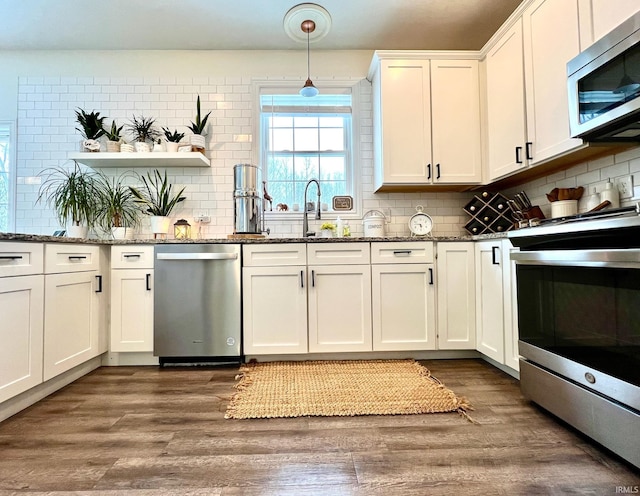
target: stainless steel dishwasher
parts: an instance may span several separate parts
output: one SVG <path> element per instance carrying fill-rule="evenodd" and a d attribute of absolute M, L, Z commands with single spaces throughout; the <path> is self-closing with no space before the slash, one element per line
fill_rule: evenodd
<path fill-rule="evenodd" d="M 160 364 L 208 361 L 241 361 L 241 273 L 240 244 L 168 244 L 155 246 L 154 269 L 154 355 L 159 357 Z"/>

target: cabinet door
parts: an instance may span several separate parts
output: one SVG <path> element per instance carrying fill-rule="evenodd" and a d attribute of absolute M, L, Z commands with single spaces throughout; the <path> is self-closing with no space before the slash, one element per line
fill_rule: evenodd
<path fill-rule="evenodd" d="M 45 314 L 44 337 L 44 377 L 45 381 L 78 365 L 98 355 L 99 325 L 99 301 L 97 271 L 83 272 L 55 274 L 45 276 Z"/>
<path fill-rule="evenodd" d="M 518 251 L 509 240 L 502 240 L 502 267 L 503 271 L 504 305 L 504 326 L 505 330 L 504 343 L 504 364 L 515 370 L 519 370 L 519 352 L 518 343 L 519 337 L 518 326 L 517 303 L 517 296 L 516 273 L 515 262 L 510 260 L 510 256 L 512 252 Z"/>
<path fill-rule="evenodd" d="M 111 325 L 110 350 L 116 352 L 153 352 L 153 269 L 118 269 L 111 271 Z"/>
<path fill-rule="evenodd" d="M 477 350 L 500 363 L 504 363 L 504 314 L 503 291 L 502 250 L 500 242 L 485 242 L 476 243 L 476 278 L 477 318 Z"/>
<path fill-rule="evenodd" d="M 437 247 L 437 274 L 436 283 L 438 316 L 437 321 L 437 336 L 439 349 L 451 349 L 455 350 L 476 348 L 476 314 L 475 281 L 474 242 L 438 242 Z"/>
<path fill-rule="evenodd" d="M 389 265 L 372 265 L 373 351 L 436 350 L 435 337 L 435 298 L 433 264 L 389 264 Z"/>
<path fill-rule="evenodd" d="M 243 267 L 243 333 L 244 353 L 249 355 L 268 354 L 307 353 L 307 286 L 305 266 L 283 266 L 279 267 Z"/>
<path fill-rule="evenodd" d="M 473 183 L 482 181 L 482 161 L 480 115 L 480 96 L 478 70 L 478 60 L 431 60 L 431 96 L 433 170 L 432 170 L 433 183 Z"/>
<path fill-rule="evenodd" d="M 570 138 L 566 63 L 580 52 L 580 36 L 577 0 L 537 0 L 523 13 L 523 31 L 525 70 L 527 130 L 530 165 L 534 165 L 566 152 L 583 144 L 581 139 Z"/>
<path fill-rule="evenodd" d="M 488 53 L 486 58 L 487 84 L 487 129 L 488 151 L 488 170 L 489 180 L 494 180 L 526 167 L 525 152 L 525 99 L 524 90 L 522 25 L 520 19 L 513 26 Z M 561 117 L 568 120 L 568 115 Z"/>
<path fill-rule="evenodd" d="M 430 68 L 428 60 L 382 60 L 379 71 L 380 83 L 380 112 L 379 121 L 381 136 L 382 183 L 387 184 L 425 184 L 428 180 L 428 166 L 431 162 L 431 119 L 430 96 Z"/>
<path fill-rule="evenodd" d="M 39 384 L 43 381 L 42 369 L 43 335 L 44 276 L 40 275 L 0 278 L 0 344 L 0 403 Z"/>
<path fill-rule="evenodd" d="M 581 48 L 584 49 L 604 36 L 624 21 L 640 10 L 640 2 L 637 0 L 616 0 L 613 2 L 610 0 L 579 0 L 579 5 L 581 17 L 581 34 L 585 33 Z"/>
<path fill-rule="evenodd" d="M 308 312 L 309 324 L 309 352 L 372 351 L 371 302 L 371 272 L 370 265 L 357 265 L 323 266 L 308 266 L 309 282 L 308 296 L 309 306 Z"/>

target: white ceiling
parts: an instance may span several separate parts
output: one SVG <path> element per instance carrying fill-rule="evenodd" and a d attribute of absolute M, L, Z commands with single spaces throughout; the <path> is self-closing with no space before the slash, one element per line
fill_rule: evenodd
<path fill-rule="evenodd" d="M 299 49 L 302 45 L 285 35 L 283 20 L 287 10 L 303 1 L 289 0 L 0 0 L 0 50 L 214 50 Z M 406 50 L 441 50 L 480 49 L 502 23 L 516 8 L 521 0 L 317 0 L 331 14 L 331 29 L 327 36 L 315 44 L 315 48 L 335 50 L 365 49 Z"/>

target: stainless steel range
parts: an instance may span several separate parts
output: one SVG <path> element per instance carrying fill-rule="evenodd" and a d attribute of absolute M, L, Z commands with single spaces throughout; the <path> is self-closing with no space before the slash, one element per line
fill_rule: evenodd
<path fill-rule="evenodd" d="M 639 468 L 640 466 L 640 205 L 605 212 L 557 219 L 536 227 L 522 229 L 508 233 L 509 239 L 521 251 L 513 253 L 517 274 L 520 369 L 521 387 L 524 395 Z"/>

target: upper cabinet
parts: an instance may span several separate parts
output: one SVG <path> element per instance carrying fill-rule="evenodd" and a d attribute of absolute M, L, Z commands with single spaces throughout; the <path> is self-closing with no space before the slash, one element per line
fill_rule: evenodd
<path fill-rule="evenodd" d="M 513 23 L 488 50 L 486 60 L 487 100 L 487 180 L 493 181 L 560 156 L 570 151 L 584 146 L 581 139 L 570 139 L 567 87 L 566 63 L 580 52 L 580 31 L 577 0 L 536 0 L 530 3 L 520 18 Z"/>
<path fill-rule="evenodd" d="M 199 152 L 135 152 L 131 153 L 125 152 L 99 152 L 95 153 L 87 152 L 77 152 L 69 154 L 69 158 L 92 168 L 100 168 L 115 167 L 124 168 L 147 167 L 210 167 L 210 160 L 203 154 Z"/>
<path fill-rule="evenodd" d="M 640 2 L 637 0 L 615 0 L 615 3 L 610 0 L 578 0 L 580 12 L 580 23 L 581 49 L 584 49 L 601 38 L 624 21 L 640 10 Z"/>
<path fill-rule="evenodd" d="M 429 60 L 424 52 L 375 52 L 369 74 L 373 86 L 374 158 L 375 163 L 374 186 L 376 191 L 406 190 L 435 185 L 462 184 L 473 184 L 481 181 L 480 97 L 477 60 Z"/>

